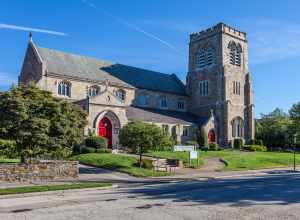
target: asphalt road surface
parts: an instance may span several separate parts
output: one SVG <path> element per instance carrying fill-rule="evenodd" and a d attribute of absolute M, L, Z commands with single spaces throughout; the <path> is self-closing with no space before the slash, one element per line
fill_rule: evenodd
<path fill-rule="evenodd" d="M 127 220 L 131 219 L 138 220 L 158 220 L 201 219 L 209 220 L 214 219 L 227 220 L 240 220 L 247 219 L 251 220 L 276 219 L 280 220 L 285 219 L 300 219 L 300 174 L 279 174 L 258 177 L 236 178 L 232 178 L 203 181 L 174 181 L 169 183 L 157 184 L 149 184 L 132 187 L 126 187 L 102 190 L 97 190 L 93 189 L 87 190 L 69 191 L 36 195 L 0 197 L 0 220 L 7 220 L 15 219 L 20 220 L 71 220 L 75 219 L 94 220 L 104 220 L 108 219 L 117 220 Z"/>

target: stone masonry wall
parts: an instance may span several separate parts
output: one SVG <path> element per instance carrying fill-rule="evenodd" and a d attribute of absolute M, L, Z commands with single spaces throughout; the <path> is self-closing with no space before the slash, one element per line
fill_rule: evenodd
<path fill-rule="evenodd" d="M 37 162 L 25 164 L 0 164 L 0 181 L 18 182 L 35 181 L 43 181 L 59 179 L 73 178 L 77 178 L 79 173 L 78 161 L 37 161 Z"/>

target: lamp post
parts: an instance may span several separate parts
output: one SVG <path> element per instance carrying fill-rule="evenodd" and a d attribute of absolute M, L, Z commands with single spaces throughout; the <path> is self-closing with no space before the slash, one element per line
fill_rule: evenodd
<path fill-rule="evenodd" d="M 293 143 L 294 141 L 294 172 L 296 172 L 296 148 L 297 138 L 297 134 L 294 134 Z"/>

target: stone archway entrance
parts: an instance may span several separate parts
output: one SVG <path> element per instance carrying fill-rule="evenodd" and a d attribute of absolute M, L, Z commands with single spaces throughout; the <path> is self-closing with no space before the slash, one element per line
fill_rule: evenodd
<path fill-rule="evenodd" d="M 209 131 L 208 134 L 208 142 L 210 143 L 214 143 L 216 140 L 216 138 L 214 130 L 213 129 Z"/>
<path fill-rule="evenodd" d="M 100 120 L 99 125 L 98 135 L 106 138 L 107 139 L 108 147 L 111 148 L 112 148 L 112 124 L 109 118 L 105 117 L 104 117 Z"/>

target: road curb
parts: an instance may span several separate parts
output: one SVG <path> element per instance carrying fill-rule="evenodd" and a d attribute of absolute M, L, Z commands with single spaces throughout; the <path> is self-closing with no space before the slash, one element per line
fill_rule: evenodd
<path fill-rule="evenodd" d="M 82 192 L 86 192 L 96 190 L 105 190 L 117 188 L 119 187 L 118 184 L 112 184 L 112 186 L 98 187 L 89 188 L 75 189 L 58 190 L 54 191 L 38 192 L 36 192 L 15 194 L 5 195 L 0 195 L 0 201 L 1 199 L 16 198 L 22 198 L 39 196 L 48 195 L 58 195 L 62 196 L 62 195 L 67 193 Z"/>

